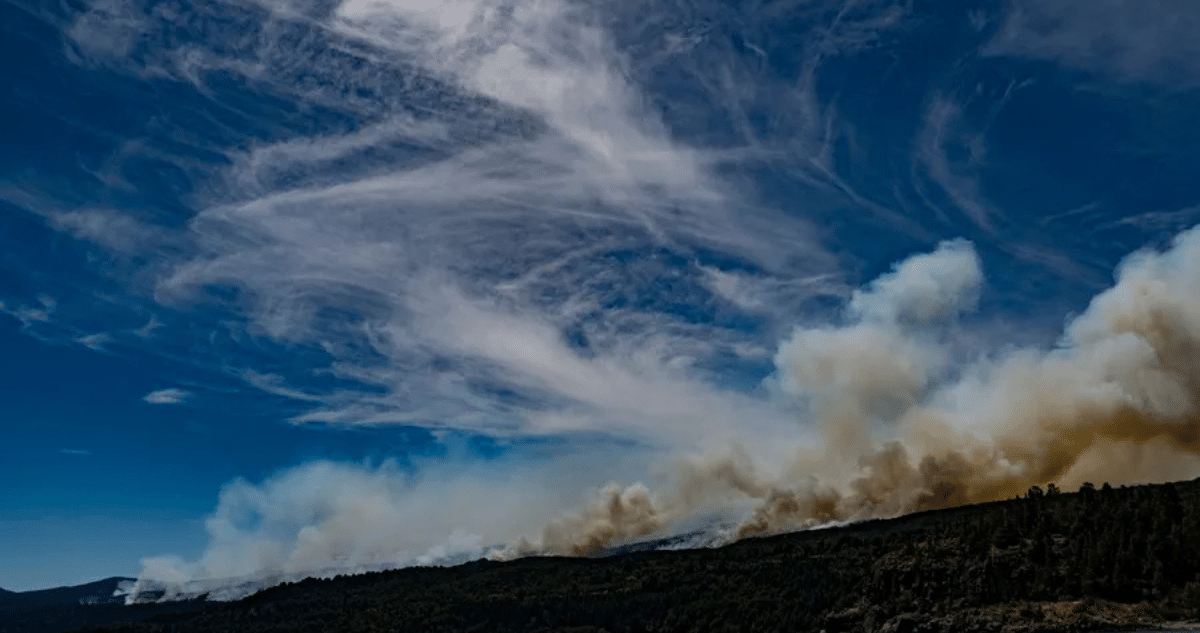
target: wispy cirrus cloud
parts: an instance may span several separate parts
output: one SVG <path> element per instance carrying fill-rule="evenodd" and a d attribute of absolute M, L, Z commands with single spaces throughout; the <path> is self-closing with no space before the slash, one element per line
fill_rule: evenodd
<path fill-rule="evenodd" d="M 626 432 L 645 438 L 682 437 L 684 427 L 727 426 L 738 420 L 778 419 L 755 397 L 714 389 L 706 366 L 715 356 L 737 356 L 754 347 L 754 334 L 713 320 L 716 312 L 737 310 L 707 287 L 696 253 L 704 248 L 782 271 L 827 271 L 830 260 L 802 217 L 785 218 L 763 207 L 717 171 L 723 159 L 675 137 L 629 74 L 628 57 L 617 49 L 598 12 L 567 2 L 520 2 L 508 5 L 472 1 L 438 5 L 349 2 L 307 24 L 319 42 L 342 42 L 377 62 L 395 57 L 413 61 L 419 75 L 443 86 L 436 94 L 421 92 L 409 96 L 441 107 L 416 114 L 409 108 L 373 112 L 371 122 L 348 133 L 330 133 L 264 144 L 233 154 L 225 178 L 235 199 L 202 207 L 187 225 L 189 250 L 158 283 L 156 297 L 168 306 L 204 306 L 213 288 L 236 288 L 251 332 L 291 345 L 319 346 L 329 359 L 327 374 L 369 389 L 317 392 L 284 375 L 271 389 L 324 401 L 299 421 L 450 426 L 489 433 Z M 774 283 L 771 293 L 802 296 L 838 291 L 836 285 Z M 252 51 L 263 65 L 298 62 L 267 38 Z M 111 219 L 91 214 L 70 219 L 76 231 L 111 227 Z M 271 20 L 294 19 L 291 5 L 267 4 Z M 362 159 L 382 151 L 394 157 L 386 163 Z"/>
<path fill-rule="evenodd" d="M 143 396 L 142 400 L 150 404 L 163 405 L 180 404 L 186 401 L 192 394 L 185 390 L 177 388 L 167 388 L 150 392 Z"/>
<path fill-rule="evenodd" d="M 105 345 L 109 343 L 113 340 L 109 334 L 103 333 L 92 333 L 77 338 L 76 342 L 94 351 L 105 351 Z"/>
<path fill-rule="evenodd" d="M 1194 35 L 1200 25 L 1200 7 L 1193 3 L 1168 0 L 1135 1 L 1131 0 L 1015 0 L 1010 5 L 1011 10 L 1003 26 L 984 50 L 986 54 L 1015 56 L 1060 62 L 1070 67 L 1117 77 L 1126 80 L 1169 84 L 1182 83 L 1193 86 L 1200 82 L 1200 43 Z"/>
<path fill-rule="evenodd" d="M 322 7 L 297 2 L 260 2 L 204 7 L 196 20 L 218 14 L 243 26 L 218 49 L 167 37 L 163 47 L 95 45 L 109 21 L 116 39 L 163 29 L 171 16 L 137 13 L 119 2 L 97 3 L 70 31 L 81 53 L 132 72 L 186 80 L 207 94 L 212 72 L 231 73 L 275 94 L 352 114 L 359 122 L 217 150 L 229 164 L 187 201 L 196 211 L 183 229 L 159 227 L 99 209 L 55 214 L 59 228 L 120 254 L 151 255 L 156 275 L 155 300 L 176 311 L 232 310 L 245 317 L 220 326 L 247 329 L 235 339 L 264 337 L 284 345 L 319 349 L 324 364 L 294 376 L 238 361 L 225 368 L 239 376 L 276 376 L 271 388 L 317 404 L 297 421 L 448 426 L 489 433 L 630 432 L 642 438 L 683 437 L 687 428 L 737 426 L 736 420 L 784 420 L 751 386 L 760 378 L 774 338 L 793 324 L 809 300 L 846 295 L 846 262 L 828 250 L 811 218 L 833 213 L 816 205 L 804 211 L 765 202 L 749 173 L 764 166 L 869 210 L 890 224 L 913 222 L 860 194 L 838 173 L 837 148 L 851 131 L 819 87 L 824 63 L 876 48 L 908 15 L 903 2 L 821 3 L 750 14 L 749 58 L 723 33 L 701 26 L 725 8 L 701 3 L 666 32 L 634 44 L 625 28 L 665 9 L 647 5 L 592 8 L 569 1 L 343 2 Z M 662 105 L 672 98 L 655 76 L 679 67 L 690 89 L 703 90 L 733 133 L 720 139 L 702 128 L 706 117 Z M 770 28 L 779 18 L 803 26 L 793 43 Z M 769 70 L 793 65 L 785 82 Z M 137 48 L 136 60 L 111 53 Z M 313 375 L 336 378 L 316 388 Z"/>
<path fill-rule="evenodd" d="M 0 311 L 5 313 L 18 320 L 22 325 L 26 329 L 36 325 L 50 322 L 52 316 L 57 306 L 57 301 L 52 297 L 45 295 L 38 295 L 36 303 L 28 302 L 0 302 Z"/>

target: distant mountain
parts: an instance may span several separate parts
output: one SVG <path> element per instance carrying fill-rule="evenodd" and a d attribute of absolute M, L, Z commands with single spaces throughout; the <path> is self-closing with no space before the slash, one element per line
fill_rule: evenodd
<path fill-rule="evenodd" d="M 134 578 L 112 577 L 86 584 L 23 592 L 16 592 L 0 589 L 0 633 L 34 632 L 47 633 L 76 629 L 81 627 L 134 622 L 159 613 L 176 613 L 199 608 L 195 602 L 179 602 L 162 605 L 151 604 L 125 607 L 123 595 L 115 595 L 124 583 L 132 583 Z"/>
<path fill-rule="evenodd" d="M 0 590 L 0 612 L 18 609 L 25 609 L 56 605 L 73 604 L 122 604 L 124 600 L 123 596 L 114 596 L 122 583 L 134 582 L 133 578 L 111 577 L 82 585 L 21 592 Z"/>

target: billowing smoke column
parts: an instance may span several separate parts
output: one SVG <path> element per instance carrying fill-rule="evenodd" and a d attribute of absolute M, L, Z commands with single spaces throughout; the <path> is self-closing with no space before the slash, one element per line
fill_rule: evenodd
<path fill-rule="evenodd" d="M 502 480 L 479 473 L 431 479 L 415 487 L 395 468 L 368 469 L 318 463 L 288 471 L 257 487 L 239 481 L 227 488 L 209 526 L 210 549 L 194 564 L 171 558 L 151 558 L 129 600 L 145 599 L 139 593 L 164 588 L 168 596 L 208 591 L 235 576 L 260 582 L 324 572 L 454 561 L 484 555 L 501 558 L 540 553 L 590 556 L 620 543 L 670 532 L 691 517 L 741 507 L 731 528 L 723 528 L 709 543 L 790 529 L 1014 497 L 1032 486 L 1055 482 L 1068 490 L 1086 481 L 1128 483 L 1182 479 L 1200 475 L 1200 228 L 1180 235 L 1168 251 L 1135 253 L 1118 268 L 1116 283 L 1068 325 L 1058 345 L 1050 350 L 1016 349 L 967 363 L 955 362 L 954 335 L 959 317 L 973 309 L 983 281 L 978 258 L 969 243 L 956 240 L 905 261 L 852 296 L 846 325 L 799 329 L 777 349 L 774 380 L 779 392 L 801 404 L 818 440 L 801 441 L 782 463 L 734 444 L 717 454 L 674 456 L 674 470 L 658 494 L 642 484 L 608 486 L 580 511 L 552 518 L 574 492 L 554 482 L 577 467 L 565 462 L 535 478 L 517 474 Z M 467 529 L 491 525 L 484 538 Z M 484 546 L 506 538 L 509 546 Z"/>
<path fill-rule="evenodd" d="M 618 539 L 646 535 L 696 510 L 695 500 L 717 490 L 758 500 L 758 504 L 735 532 L 740 537 L 820 524 L 1009 498 L 1049 482 L 1071 489 L 1086 481 L 1128 483 L 1182 479 L 1200 475 L 1200 348 L 1200 228 L 1179 235 L 1169 251 L 1134 253 L 1118 268 L 1115 286 L 1095 297 L 1086 311 L 1069 323 L 1058 345 L 1050 350 L 1018 349 L 953 368 L 949 338 L 958 315 L 973 308 L 983 279 L 974 250 L 965 241 L 943 243 L 935 252 L 911 258 L 854 295 L 849 305 L 850 323 L 844 326 L 797 330 L 776 354 L 777 380 L 782 390 L 804 402 L 821 435 L 818 445 L 801 449 L 782 473 L 764 477 L 747 456 L 685 460 L 677 491 L 662 501 L 641 487 L 613 491 L 586 511 L 547 528 L 544 546 L 566 555 L 596 552 Z"/>

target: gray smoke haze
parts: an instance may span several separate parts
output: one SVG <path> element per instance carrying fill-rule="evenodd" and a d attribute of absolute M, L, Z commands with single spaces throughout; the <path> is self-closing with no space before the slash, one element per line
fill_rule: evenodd
<path fill-rule="evenodd" d="M 272 572 L 295 574 L 331 566 L 342 569 L 452 561 L 454 553 L 505 558 L 535 553 L 591 556 L 617 544 L 668 533 L 697 516 L 735 516 L 741 522 L 713 542 L 824 524 L 1009 498 L 1034 485 L 1056 483 L 1068 490 L 1087 481 L 1121 484 L 1182 479 L 1200 475 L 1200 422 L 1196 406 L 1200 375 L 1200 228 L 1181 234 L 1168 250 L 1136 252 L 1119 267 L 1115 284 L 1068 324 L 1058 345 L 1051 349 L 1013 349 L 952 368 L 947 335 L 962 312 L 970 310 L 984 278 L 971 245 L 957 240 L 903 262 L 853 295 L 845 326 L 798 330 L 778 348 L 776 382 L 820 432 L 815 439 L 798 436 L 786 451 L 769 452 L 759 437 L 704 453 L 662 451 L 639 455 L 658 488 L 640 482 L 607 484 L 580 510 L 559 514 L 574 493 L 557 480 L 582 466 L 567 459 L 552 468 L 493 479 L 466 474 L 412 485 L 392 468 L 364 469 L 322 463 L 295 469 L 258 487 L 239 482 L 226 489 L 208 527 L 212 541 L 200 562 L 148 559 L 143 578 L 182 583 Z M 252 511 L 261 517 L 250 530 L 234 528 L 238 514 Z M 411 535 L 452 534 L 447 542 L 406 543 Z M 465 526 L 490 526 L 485 537 Z"/>

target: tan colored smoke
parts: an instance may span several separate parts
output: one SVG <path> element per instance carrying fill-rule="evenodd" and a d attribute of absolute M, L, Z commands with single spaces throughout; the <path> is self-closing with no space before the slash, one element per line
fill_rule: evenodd
<path fill-rule="evenodd" d="M 644 485 L 636 484 L 625 488 L 613 485 L 605 488 L 601 499 L 586 508 L 581 514 L 560 519 L 547 527 L 543 536 L 543 543 L 549 550 L 574 555 L 587 555 L 599 551 L 613 542 L 642 537 L 657 532 L 666 526 L 673 517 L 672 513 L 659 505 Z"/>
<path fill-rule="evenodd" d="M 947 340 L 960 314 L 972 310 L 982 279 L 974 251 L 964 242 L 945 243 L 936 252 L 911 258 L 855 295 L 850 305 L 851 322 L 845 326 L 797 330 L 776 355 L 778 385 L 806 406 L 821 442 L 800 450 L 784 472 L 765 476 L 746 453 L 683 460 L 668 500 L 657 499 L 643 487 L 609 490 L 606 497 L 583 513 L 548 528 L 543 543 L 550 552 L 589 554 L 618 541 L 654 533 L 723 495 L 759 501 L 735 535 L 741 537 L 815 525 L 1009 498 L 1049 482 L 1071 490 L 1086 481 L 1120 484 L 1192 478 L 1200 473 L 1200 228 L 1181 234 L 1168 251 L 1135 253 L 1118 268 L 1116 285 L 1094 298 L 1085 312 L 1070 322 L 1054 350 L 1019 349 L 954 368 Z"/>

